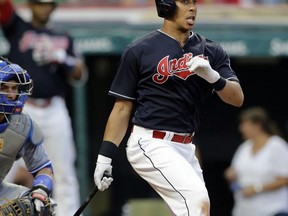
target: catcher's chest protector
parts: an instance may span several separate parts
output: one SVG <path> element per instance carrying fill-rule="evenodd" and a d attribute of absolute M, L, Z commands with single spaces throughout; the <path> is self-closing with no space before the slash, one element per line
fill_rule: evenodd
<path fill-rule="evenodd" d="M 25 143 L 30 131 L 31 127 L 31 123 L 30 119 L 26 115 L 22 115 L 17 124 L 9 124 L 7 128 L 3 131 L 0 134 L 0 183 L 2 182 L 8 172 L 11 168 L 15 160 L 17 155 L 24 143 Z"/>

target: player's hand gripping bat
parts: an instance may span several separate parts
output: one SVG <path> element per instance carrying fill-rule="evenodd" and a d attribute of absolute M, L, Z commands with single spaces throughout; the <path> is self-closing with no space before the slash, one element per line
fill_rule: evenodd
<path fill-rule="evenodd" d="M 80 216 L 80 215 L 92 199 L 94 196 L 98 191 L 98 187 L 96 185 L 92 191 L 81 205 L 77 211 L 75 212 L 73 216 Z M 102 178 L 105 177 L 110 178 L 108 177 L 112 177 L 112 175 L 106 172 L 105 172 Z"/>

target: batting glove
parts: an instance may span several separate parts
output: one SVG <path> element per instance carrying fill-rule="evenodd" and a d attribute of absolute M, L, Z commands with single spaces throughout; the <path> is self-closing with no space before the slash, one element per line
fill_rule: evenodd
<path fill-rule="evenodd" d="M 99 190 L 102 191 L 106 190 L 111 184 L 113 180 L 113 178 L 111 177 L 105 177 L 104 174 L 105 172 L 111 175 L 112 175 L 112 167 L 111 165 L 112 159 L 108 157 L 102 155 L 98 155 L 98 157 L 94 174 L 94 181 Z"/>
<path fill-rule="evenodd" d="M 41 213 L 43 208 L 46 208 L 48 203 L 49 203 L 49 201 L 48 194 L 43 190 L 39 188 L 34 190 L 33 190 L 30 195 L 33 200 L 35 206 L 35 210 L 39 213 Z"/>
<path fill-rule="evenodd" d="M 56 49 L 52 51 L 50 58 L 50 62 L 61 64 L 64 64 L 65 63 L 67 59 L 67 55 L 66 50 L 59 48 L 60 49 Z"/>
<path fill-rule="evenodd" d="M 196 74 L 210 83 L 215 83 L 219 78 L 220 80 L 220 74 L 216 71 L 211 68 L 209 61 L 200 56 L 195 56 L 188 62 L 187 63 L 188 68 L 190 72 L 195 72 Z"/>

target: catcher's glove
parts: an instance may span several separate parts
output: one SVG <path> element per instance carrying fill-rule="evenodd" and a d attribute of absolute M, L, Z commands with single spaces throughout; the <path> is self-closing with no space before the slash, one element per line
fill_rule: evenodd
<path fill-rule="evenodd" d="M 19 198 L 7 201 L 6 203 L 1 206 L 0 207 L 0 216 L 28 216 L 35 215 L 34 212 L 34 206 L 31 199 L 27 197 L 21 197 L 23 198 Z"/>
<path fill-rule="evenodd" d="M 27 196 L 19 198 L 18 198 L 11 200 L 8 201 L 0 207 L 0 216 L 51 216 L 55 215 L 54 209 L 55 205 L 56 204 L 51 204 L 50 199 L 47 199 L 47 202 L 46 202 L 44 207 L 42 207 L 40 212 L 36 211 L 33 199 L 31 196 Z"/>

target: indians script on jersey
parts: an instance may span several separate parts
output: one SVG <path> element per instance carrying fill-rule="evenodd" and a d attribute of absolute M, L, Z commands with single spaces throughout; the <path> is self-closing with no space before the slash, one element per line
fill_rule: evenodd
<path fill-rule="evenodd" d="M 190 72 L 187 67 L 186 63 L 190 61 L 194 54 L 190 53 L 185 53 L 182 58 L 177 59 L 173 59 L 169 60 L 169 55 L 166 56 L 162 58 L 159 62 L 157 66 L 157 73 L 153 75 L 152 80 L 153 78 L 153 81 L 159 84 L 162 84 L 166 82 L 170 76 L 176 76 L 184 80 L 185 80 L 191 75 L 195 74 L 195 72 Z M 208 57 L 204 57 L 203 54 L 199 56 L 205 58 L 203 59 L 208 59 Z"/>
<path fill-rule="evenodd" d="M 23 35 L 19 42 L 19 47 L 20 51 L 24 52 L 28 50 L 29 49 L 36 49 L 40 51 L 45 51 L 49 50 L 62 48 L 66 50 L 67 49 L 69 45 L 69 41 L 67 37 L 66 36 L 58 35 L 54 35 L 54 36 L 43 33 L 39 34 L 33 31 L 26 31 Z"/>

